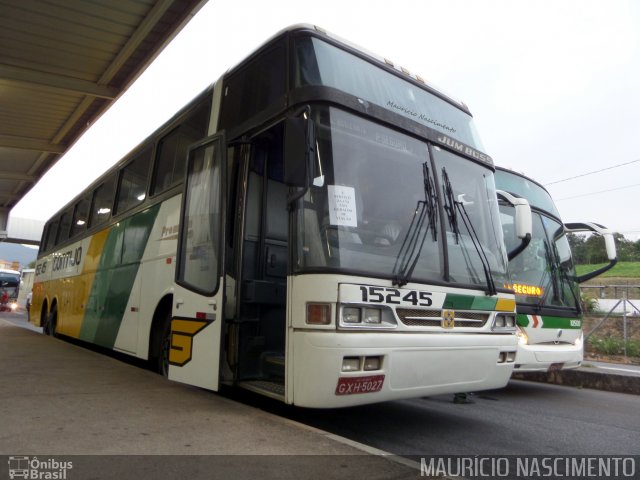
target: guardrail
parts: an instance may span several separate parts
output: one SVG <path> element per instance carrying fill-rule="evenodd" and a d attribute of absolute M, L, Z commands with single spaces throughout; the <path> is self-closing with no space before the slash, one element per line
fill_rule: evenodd
<path fill-rule="evenodd" d="M 610 298 L 618 299 L 623 298 L 640 298 L 640 285 L 580 285 L 580 289 L 586 291 L 594 289 L 598 291 L 598 298 L 604 298 L 608 288 L 613 290 L 613 294 Z M 626 293 L 623 295 L 618 295 L 618 291 Z"/>

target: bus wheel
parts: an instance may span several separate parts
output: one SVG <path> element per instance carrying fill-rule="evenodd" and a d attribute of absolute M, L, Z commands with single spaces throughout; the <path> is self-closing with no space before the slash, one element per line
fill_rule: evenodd
<path fill-rule="evenodd" d="M 171 314 L 167 313 L 160 324 L 157 339 L 154 346 L 153 363 L 153 368 L 156 372 L 165 377 L 168 377 L 169 367 L 169 356 L 171 337 Z"/>
<path fill-rule="evenodd" d="M 45 334 L 54 337 L 56 336 L 57 312 L 57 305 L 54 305 L 49 315 L 48 315 L 43 329 Z"/>

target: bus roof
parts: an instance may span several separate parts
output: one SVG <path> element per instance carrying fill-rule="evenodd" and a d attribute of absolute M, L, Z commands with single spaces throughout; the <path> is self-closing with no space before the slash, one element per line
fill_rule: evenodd
<path fill-rule="evenodd" d="M 380 67 L 392 72 L 404 79 L 410 81 L 417 86 L 424 89 L 437 96 L 470 115 L 472 115 L 465 103 L 455 98 L 429 82 L 427 82 L 420 76 L 412 73 L 407 69 L 398 65 L 386 58 L 370 51 L 354 43 L 328 31 L 316 25 L 301 23 L 291 25 L 282 29 L 248 54 L 238 63 L 226 71 L 222 78 L 226 77 L 237 69 L 242 67 L 252 57 L 271 44 L 286 35 L 297 32 L 309 32 L 322 37 L 329 39 L 334 43 L 338 44 L 344 47 L 348 50 L 374 61 Z"/>
<path fill-rule="evenodd" d="M 16 270 L 0 268 L 0 273 L 3 274 L 8 274 L 21 275 L 21 273 L 20 272 Z"/>

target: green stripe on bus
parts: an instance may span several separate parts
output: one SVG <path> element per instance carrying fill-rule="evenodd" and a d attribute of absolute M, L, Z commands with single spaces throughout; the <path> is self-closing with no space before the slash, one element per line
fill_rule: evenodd
<path fill-rule="evenodd" d="M 580 329 L 582 324 L 582 319 L 579 317 L 560 317 L 543 315 L 541 316 L 543 323 L 543 328 L 552 328 L 575 329 Z"/>
<path fill-rule="evenodd" d="M 529 325 L 529 320 L 527 315 L 523 314 L 517 314 L 516 319 L 517 326 L 526 327 Z"/>
<path fill-rule="evenodd" d="M 80 335 L 81 339 L 109 348 L 113 348 L 117 336 L 148 239 L 161 205 L 157 204 L 144 211 L 122 221 L 112 226 L 105 244 L 87 303 L 84 319 Z"/>
<path fill-rule="evenodd" d="M 579 317 L 562 317 L 543 315 L 537 315 L 541 321 L 541 326 L 538 328 L 548 328 L 553 329 L 557 328 L 568 329 L 580 329 L 582 325 L 582 319 Z M 528 327 L 530 322 L 528 315 L 522 314 L 517 314 L 517 325 L 523 327 Z"/>
<path fill-rule="evenodd" d="M 463 310 L 494 310 L 498 299 L 490 297 L 484 297 L 468 295 L 452 294 L 447 294 L 443 306 L 444 309 Z"/>

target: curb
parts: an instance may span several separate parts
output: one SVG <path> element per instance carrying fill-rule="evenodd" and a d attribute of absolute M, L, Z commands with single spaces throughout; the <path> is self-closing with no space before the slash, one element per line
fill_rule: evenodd
<path fill-rule="evenodd" d="M 640 377 L 627 375 L 623 375 L 612 373 L 603 373 L 599 372 L 594 368 L 588 368 L 582 367 L 577 369 L 546 372 L 522 373 L 514 373 L 511 378 L 522 380 L 533 381 L 582 388 L 586 388 L 638 395 L 640 395 Z"/>

